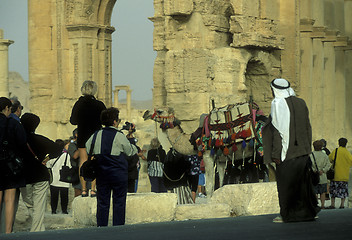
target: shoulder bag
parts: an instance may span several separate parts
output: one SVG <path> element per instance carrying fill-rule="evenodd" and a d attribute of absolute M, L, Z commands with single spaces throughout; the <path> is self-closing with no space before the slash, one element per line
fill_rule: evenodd
<path fill-rule="evenodd" d="M 6 171 L 6 176 L 11 177 L 17 176 L 21 174 L 23 172 L 24 166 L 23 158 L 17 155 L 13 149 L 9 146 L 8 137 L 8 125 L 9 119 L 7 118 L 6 122 L 6 126 L 4 135 L 3 140 L 1 144 L 0 159 L 0 161 L 5 163 L 7 168 L 8 168 L 8 171 Z"/>
<path fill-rule="evenodd" d="M 78 171 L 77 167 L 71 167 L 67 166 L 67 159 L 69 154 L 66 152 L 64 153 L 66 153 L 64 165 L 62 167 L 59 172 L 60 173 L 60 177 L 59 181 L 63 182 L 70 183 L 74 184 L 79 182 L 79 178 Z"/>
<path fill-rule="evenodd" d="M 334 160 L 333 165 L 327 172 L 326 175 L 327 175 L 327 179 L 332 180 L 334 179 L 334 171 L 336 160 L 337 152 L 338 148 L 336 148 Z"/>
<path fill-rule="evenodd" d="M 97 176 L 97 161 L 96 157 L 93 153 L 94 146 L 95 144 L 96 138 L 98 131 L 96 131 L 93 136 L 92 142 L 90 148 L 87 161 L 85 161 L 82 165 L 80 169 L 80 176 L 84 178 L 85 181 L 93 181 Z"/>
<path fill-rule="evenodd" d="M 53 177 L 52 168 L 56 163 L 60 157 L 62 155 L 60 154 L 56 159 L 52 166 L 49 168 L 47 168 L 49 176 L 49 186 L 53 181 Z M 34 157 L 37 161 L 40 161 L 38 157 L 34 152 L 28 143 L 27 142 L 27 146 L 30 151 Z M 44 165 L 46 165 L 46 161 L 49 159 L 49 154 L 47 154 L 43 161 L 42 160 L 41 165 L 44 161 L 45 163 Z"/>
<path fill-rule="evenodd" d="M 311 171 L 312 175 L 311 173 L 312 184 L 315 186 L 317 186 L 319 184 L 320 180 L 320 176 L 318 167 L 316 161 L 313 151 L 312 154 L 314 161 L 317 171 L 313 171 L 313 170 Z"/>

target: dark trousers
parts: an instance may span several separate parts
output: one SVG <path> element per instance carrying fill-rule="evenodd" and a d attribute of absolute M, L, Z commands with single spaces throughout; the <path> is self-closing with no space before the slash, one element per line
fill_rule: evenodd
<path fill-rule="evenodd" d="M 135 193 L 136 191 L 136 179 L 128 179 L 128 193 Z"/>
<path fill-rule="evenodd" d="M 167 192 L 167 190 L 164 184 L 163 178 L 161 177 L 153 177 L 149 176 L 150 181 L 151 185 L 151 192 L 159 193 L 163 192 Z"/>
<path fill-rule="evenodd" d="M 62 213 L 67 213 L 68 201 L 68 195 L 69 189 L 65 187 L 60 187 L 50 186 L 51 200 L 51 205 L 52 213 L 56 213 L 57 208 L 58 204 L 59 194 L 60 196 Z"/>
<path fill-rule="evenodd" d="M 127 192 L 127 181 L 113 184 L 109 183 L 101 183 L 97 182 L 97 227 L 103 226 L 107 226 L 108 224 L 110 204 L 111 192 L 112 190 L 113 204 L 113 226 L 120 225 L 124 225 L 125 223 L 126 200 Z"/>

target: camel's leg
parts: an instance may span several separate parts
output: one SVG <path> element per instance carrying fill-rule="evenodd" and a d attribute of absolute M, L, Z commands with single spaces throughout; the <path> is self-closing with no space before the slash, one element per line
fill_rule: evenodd
<path fill-rule="evenodd" d="M 210 154 L 210 151 L 208 150 L 203 154 L 203 158 L 205 165 L 205 171 L 206 185 L 205 187 L 207 196 L 210 197 L 212 196 L 214 189 L 214 181 L 215 177 L 214 162 L 213 158 Z"/>

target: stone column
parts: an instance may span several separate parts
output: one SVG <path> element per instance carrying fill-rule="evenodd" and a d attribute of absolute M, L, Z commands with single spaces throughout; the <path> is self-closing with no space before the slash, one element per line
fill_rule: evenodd
<path fill-rule="evenodd" d="M 118 96 L 119 90 L 117 87 L 118 86 L 115 86 L 114 93 L 114 105 L 113 106 L 117 108 L 118 108 L 118 104 L 119 104 L 118 100 Z"/>
<path fill-rule="evenodd" d="M 9 97 L 9 84 L 8 73 L 9 69 L 8 58 L 8 47 L 15 41 L 3 39 L 3 31 L 4 30 L 0 29 L 0 97 Z"/>
<path fill-rule="evenodd" d="M 313 9 L 312 13 L 312 17 L 315 21 L 315 24 L 318 26 L 324 26 L 324 1 L 320 0 L 312 0 L 312 9 Z"/>
<path fill-rule="evenodd" d="M 352 107 L 352 98 L 348 96 L 352 96 L 352 81 L 351 83 L 352 75 L 352 70 L 350 66 L 352 66 L 352 43 L 350 40 L 344 50 L 345 52 L 345 68 L 346 88 L 346 108 L 350 108 L 351 105 Z M 346 109 L 346 119 L 344 122 L 346 125 L 346 131 L 348 135 L 346 136 L 351 136 L 352 134 L 352 112 L 348 109 Z M 350 203 L 352 204 L 352 197 L 350 197 L 351 202 Z M 352 205 L 348 206 L 352 207 Z"/>
<path fill-rule="evenodd" d="M 345 35 L 352 39 L 352 24 L 350 24 L 352 21 L 352 0 L 345 0 L 344 5 L 344 11 L 345 29 Z"/>
<path fill-rule="evenodd" d="M 312 80 L 313 58 L 313 41 L 311 35 L 312 35 L 314 20 L 310 19 L 301 19 L 300 26 L 301 31 L 300 36 L 300 40 L 301 56 L 299 84 L 300 92 L 301 97 L 305 100 L 309 110 L 312 109 Z"/>
<path fill-rule="evenodd" d="M 132 90 L 128 89 L 127 91 L 126 89 L 126 98 L 127 106 L 126 104 L 127 110 L 127 116 L 129 121 L 131 121 L 131 96 Z"/>
<path fill-rule="evenodd" d="M 320 133 L 324 134 L 320 130 L 324 129 L 322 123 L 325 116 L 323 116 L 323 105 L 324 97 L 323 99 L 324 79 L 324 73 L 323 75 L 324 67 L 324 51 L 323 44 L 320 38 L 313 38 L 313 48 L 312 83 L 311 99 L 312 107 L 310 110 L 311 121 L 314 125 L 314 129 L 319 129 L 319 131 L 314 131 L 313 139 L 315 139 L 319 136 L 314 136 Z"/>
<path fill-rule="evenodd" d="M 335 132 L 336 136 L 341 137 L 346 137 L 351 135 L 347 131 L 346 125 L 347 121 L 347 112 L 351 112 L 349 109 L 351 105 L 346 102 L 346 99 L 349 103 L 350 95 L 347 95 L 347 89 L 346 89 L 348 81 L 346 81 L 346 70 L 345 48 L 347 45 L 347 37 L 336 37 L 336 41 L 334 42 L 335 56 L 336 70 L 335 68 L 336 85 L 336 89 L 335 114 L 335 122 L 340 124 L 335 124 Z M 350 65 L 346 67 L 350 67 Z"/>
<path fill-rule="evenodd" d="M 300 0 L 300 18 L 303 19 L 312 19 L 312 0 Z"/>
<path fill-rule="evenodd" d="M 325 67 L 323 70 L 324 80 L 325 82 L 323 91 L 324 93 L 324 100 L 323 102 L 324 112 L 322 133 L 322 138 L 326 138 L 330 146 L 335 146 L 337 139 L 335 132 L 335 127 L 336 123 L 335 114 L 336 109 L 335 108 L 336 90 L 335 61 L 335 56 L 334 43 L 325 39 L 324 44 L 324 52 L 325 56 L 324 63 Z"/>

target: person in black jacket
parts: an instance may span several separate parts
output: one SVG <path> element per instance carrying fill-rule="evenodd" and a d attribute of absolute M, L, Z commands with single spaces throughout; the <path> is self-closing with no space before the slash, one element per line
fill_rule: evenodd
<path fill-rule="evenodd" d="M 148 175 L 150 180 L 151 186 L 151 192 L 159 193 L 163 192 L 167 192 L 167 190 L 164 183 L 163 176 L 163 172 L 164 162 L 166 158 L 166 153 L 159 141 L 158 138 L 153 138 L 151 141 L 150 145 L 150 149 L 147 154 L 148 171 Z"/>
<path fill-rule="evenodd" d="M 5 152 L 9 152 L 11 151 L 17 155 L 23 158 L 23 152 L 25 147 L 26 141 L 26 136 L 23 128 L 21 124 L 13 118 L 9 118 L 11 111 L 12 102 L 6 97 L 0 97 L 0 141 L 1 139 L 0 149 L 1 153 L 0 158 L 0 206 L 3 199 L 5 203 L 5 208 L 1 210 L 5 212 L 5 233 L 11 233 L 12 231 L 15 213 L 15 202 L 16 190 L 17 188 L 25 186 L 25 179 L 23 174 L 13 175 L 13 173 L 8 167 L 7 163 L 8 158 L 5 158 Z M 4 192 L 5 194 L 3 198 Z"/>
<path fill-rule="evenodd" d="M 139 159 L 140 157 L 145 160 L 146 160 L 145 156 L 142 154 L 146 151 L 140 149 L 140 148 L 137 144 L 137 140 L 133 135 L 133 134 L 136 130 L 135 124 L 127 122 L 126 122 L 122 129 L 124 130 L 128 130 L 128 134 L 126 136 L 130 143 L 136 146 L 137 149 L 139 154 L 136 154 L 130 157 L 127 157 L 128 165 L 128 191 L 129 193 L 133 193 L 137 192 L 138 185 L 139 169 L 140 164 Z"/>
<path fill-rule="evenodd" d="M 41 231 L 45 231 L 44 216 L 47 200 L 47 194 L 49 187 L 49 182 L 50 176 L 47 169 L 42 162 L 48 154 L 48 159 L 55 158 L 61 154 L 62 147 L 44 136 L 36 134 L 35 131 L 40 122 L 40 118 L 36 115 L 31 113 L 26 113 L 21 117 L 21 121 L 26 133 L 28 146 L 25 152 L 25 167 L 26 187 L 20 189 L 24 203 L 32 214 L 32 221 L 31 232 Z"/>
<path fill-rule="evenodd" d="M 88 156 L 85 145 L 89 137 L 97 130 L 101 129 L 101 125 L 100 116 L 101 112 L 106 109 L 104 103 L 96 99 L 94 96 L 97 92 L 97 84 L 93 81 L 84 81 L 82 85 L 81 90 L 82 95 L 74 105 L 72 111 L 70 119 L 70 123 L 73 125 L 77 125 L 77 145 L 79 153 L 80 159 L 80 167 L 88 158 Z M 88 197 L 86 182 L 82 177 L 80 179 L 82 187 L 82 197 Z M 95 181 L 92 182 L 91 194 L 92 198 L 96 196 Z"/>

